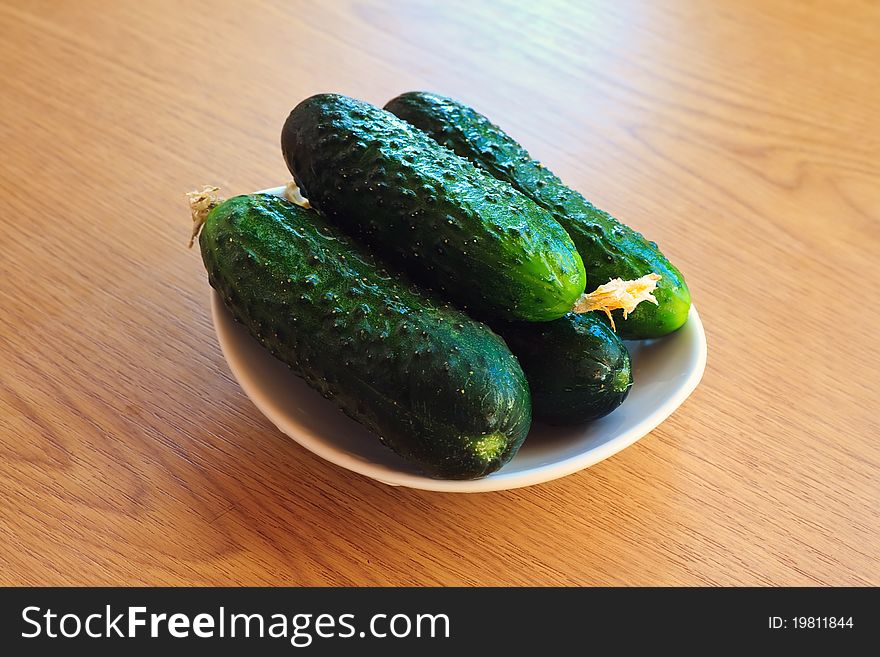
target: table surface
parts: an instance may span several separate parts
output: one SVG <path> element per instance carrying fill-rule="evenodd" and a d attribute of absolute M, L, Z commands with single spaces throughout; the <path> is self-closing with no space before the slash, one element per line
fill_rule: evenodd
<path fill-rule="evenodd" d="M 0 138 L 0 584 L 589 585 L 879 584 L 880 507 L 876 264 L 880 245 L 880 88 L 877 83 L 879 5 L 868 2 L 703 2 L 518 3 L 350 2 L 343 3 L 119 1 L 28 1 L 0 4 Z M 488 114 L 587 197 L 655 239 L 686 274 L 709 337 L 708 367 L 700 388 L 671 418 L 632 447 L 587 470 L 540 486 L 499 493 L 456 495 L 390 488 L 324 462 L 275 430 L 240 390 L 220 353 L 209 313 L 209 287 L 197 251 L 184 248 L 190 224 L 183 192 L 210 182 L 232 195 L 287 181 L 279 146 L 280 125 L 293 105 L 314 92 L 337 91 L 379 104 L 410 88 L 451 94 Z"/>

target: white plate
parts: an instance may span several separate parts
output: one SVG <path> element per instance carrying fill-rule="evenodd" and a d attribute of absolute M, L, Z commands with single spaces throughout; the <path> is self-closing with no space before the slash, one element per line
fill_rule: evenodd
<path fill-rule="evenodd" d="M 264 349 L 226 310 L 217 294 L 212 292 L 212 314 L 220 345 L 233 374 L 252 401 L 279 429 L 307 449 L 335 464 L 388 484 L 435 491 L 476 492 L 511 489 L 549 481 L 586 468 L 624 449 L 651 431 L 679 407 L 697 386 L 705 369 L 707 350 L 705 334 L 696 308 L 692 306 L 686 325 L 675 333 L 660 339 L 627 343 L 632 358 L 634 385 L 625 402 L 608 416 L 589 424 L 562 428 L 535 424 L 517 455 L 500 470 L 482 479 L 463 481 L 438 480 L 424 476 L 378 441 L 375 436 L 339 411 Z M 265 191 L 280 194 L 282 187 Z"/>

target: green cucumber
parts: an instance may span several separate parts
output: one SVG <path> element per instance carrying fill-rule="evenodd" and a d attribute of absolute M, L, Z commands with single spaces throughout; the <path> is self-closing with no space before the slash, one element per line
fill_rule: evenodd
<path fill-rule="evenodd" d="M 614 278 L 635 279 L 652 272 L 661 275 L 655 294 L 658 304 L 641 303 L 626 321 L 616 321 L 622 337 L 638 339 L 659 337 L 676 330 L 686 322 L 690 306 L 690 294 L 683 276 L 658 249 L 655 243 L 647 241 L 641 234 L 620 223 L 609 214 L 595 207 L 580 194 L 566 186 L 548 169 L 533 159 L 523 147 L 485 117 L 469 107 L 451 99 L 427 92 L 407 92 L 393 99 L 384 108 L 430 135 L 437 141 L 529 197 L 549 212 L 568 232 L 581 255 L 591 288 Z"/>
<path fill-rule="evenodd" d="M 584 314 L 569 314 L 558 320 L 538 324 L 526 323 L 495 323 L 491 326 L 501 335 L 522 366 L 531 389 L 534 419 L 550 424 L 566 425 L 586 422 L 600 418 L 617 408 L 626 398 L 632 385 L 631 363 L 627 348 L 617 335 L 597 313 L 592 312 Z"/>
<path fill-rule="evenodd" d="M 232 314 L 263 346 L 347 414 L 378 435 L 380 441 L 433 477 L 456 479 L 476 478 L 489 474 L 511 459 L 525 438 L 531 421 L 530 391 L 520 366 L 501 338 L 460 311 L 432 299 L 397 275 L 384 272 L 379 261 L 355 244 L 319 214 L 270 195 L 237 196 L 218 205 L 207 215 L 198 240 L 210 283 Z"/>
<path fill-rule="evenodd" d="M 408 272 L 418 283 L 429 286 L 470 312 L 512 320 L 545 321 L 559 318 L 571 309 L 586 285 L 583 263 L 566 231 L 539 204 L 439 145 L 428 136 L 388 112 L 361 101 L 338 95 L 322 94 L 304 100 L 290 114 L 281 133 L 284 158 L 297 183 L 313 206 L 397 267 Z"/>

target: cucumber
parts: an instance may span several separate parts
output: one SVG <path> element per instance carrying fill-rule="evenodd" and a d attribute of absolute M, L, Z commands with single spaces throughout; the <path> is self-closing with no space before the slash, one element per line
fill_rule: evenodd
<path fill-rule="evenodd" d="M 397 267 L 409 273 L 417 282 L 435 289 L 462 308 L 482 316 L 494 316 L 512 320 L 545 321 L 557 319 L 570 310 L 586 286 L 583 264 L 571 239 L 550 213 L 522 194 L 461 158 L 397 117 L 369 104 L 340 95 L 322 94 L 304 100 L 289 115 L 282 132 L 282 148 L 288 168 L 312 205 Z"/>
<path fill-rule="evenodd" d="M 609 214 L 595 207 L 580 194 L 566 186 L 550 170 L 531 158 L 525 149 L 485 117 L 469 107 L 451 99 L 427 92 L 407 92 L 391 100 L 385 108 L 430 135 L 441 144 L 503 181 L 508 183 L 546 209 L 568 232 L 580 253 L 591 285 L 602 284 L 613 278 L 635 279 L 652 272 L 661 275 L 655 294 L 658 305 L 643 303 L 624 321 L 615 322 L 623 337 L 637 339 L 660 337 L 681 327 L 686 321 L 690 305 L 690 294 L 683 276 L 660 251 L 655 243 L 647 241 L 641 234 L 620 223 Z"/>
<path fill-rule="evenodd" d="M 531 422 L 530 391 L 520 366 L 503 341 L 486 327 L 450 306 L 435 301 L 398 275 L 385 272 L 379 262 L 317 213 L 279 198 L 263 194 L 234 197 L 213 208 L 206 218 L 198 240 L 209 281 L 233 315 L 262 345 L 344 412 L 378 435 L 383 443 L 433 477 L 455 479 L 475 478 L 487 475 L 511 459 L 525 438 Z"/>
<path fill-rule="evenodd" d="M 583 314 L 569 314 L 558 320 L 538 324 L 520 323 L 496 323 L 491 326 L 503 337 L 523 368 L 531 389 L 534 419 L 550 424 L 565 425 L 587 422 L 602 417 L 617 408 L 626 398 L 633 383 L 630 358 L 627 348 L 614 331 L 594 312 Z"/>

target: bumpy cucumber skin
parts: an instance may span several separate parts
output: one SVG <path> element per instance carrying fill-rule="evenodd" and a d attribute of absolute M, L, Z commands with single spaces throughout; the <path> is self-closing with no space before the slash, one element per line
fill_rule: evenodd
<path fill-rule="evenodd" d="M 627 348 L 618 336 L 596 313 L 576 314 L 571 313 L 558 320 L 539 324 L 519 323 L 493 324 L 493 328 L 503 337 L 520 362 L 531 388 L 534 418 L 547 424 L 566 425 L 588 422 L 605 416 L 624 402 L 633 383 L 630 358 Z"/>
<path fill-rule="evenodd" d="M 464 309 L 513 320 L 548 321 L 561 317 L 571 309 L 586 285 L 583 263 L 569 236 L 547 211 L 522 194 L 439 145 L 428 136 L 384 110 L 342 95 L 322 94 L 304 100 L 290 114 L 282 131 L 282 148 L 287 165 L 300 188 L 314 206 L 400 269 L 407 271 L 419 283 L 434 288 Z"/>
<path fill-rule="evenodd" d="M 436 302 L 395 275 L 384 272 L 379 263 L 318 214 L 267 194 L 233 197 L 215 208 L 209 215 L 198 240 L 211 285 L 218 291 L 228 309 L 268 350 L 343 411 L 379 436 L 383 443 L 434 477 L 454 479 L 478 478 L 487 475 L 511 459 L 525 438 L 531 421 L 530 392 L 520 366 L 501 338 L 452 307 Z"/>
<path fill-rule="evenodd" d="M 484 169 L 500 180 L 506 181 L 549 211 L 568 232 L 582 257 L 590 290 L 613 278 L 634 279 L 651 272 L 662 275 L 654 294 L 659 304 L 643 303 L 624 321 L 620 310 L 614 312 L 616 326 L 624 338 L 639 339 L 660 337 L 676 330 L 686 322 L 691 303 L 690 294 L 683 276 L 658 249 L 656 244 L 648 241 L 640 234 L 594 206 L 580 194 L 566 186 L 556 175 L 532 158 L 524 148 L 484 116 L 457 101 L 428 92 L 407 92 L 391 100 L 385 108 L 430 135 L 436 140 Z"/>

